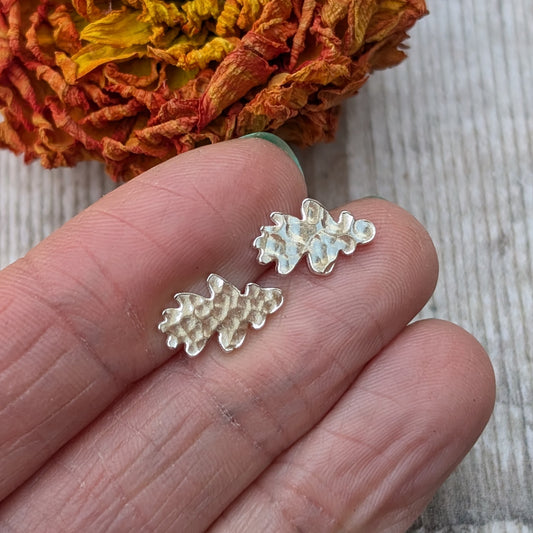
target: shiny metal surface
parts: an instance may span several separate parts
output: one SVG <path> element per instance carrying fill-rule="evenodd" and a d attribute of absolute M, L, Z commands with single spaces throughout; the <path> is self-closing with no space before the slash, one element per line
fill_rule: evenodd
<path fill-rule="evenodd" d="M 338 255 L 340 251 L 348 255 L 354 252 L 358 244 L 367 244 L 374 238 L 376 231 L 374 224 L 366 220 L 355 220 L 351 214 L 344 210 L 340 215 L 339 222 L 335 221 L 328 211 L 318 201 L 307 198 L 302 203 L 302 219 L 290 215 L 286 215 L 276 212 L 271 214 L 271 219 L 275 222 L 275 226 L 262 226 L 261 235 L 255 239 L 254 245 L 259 251 L 258 261 L 262 264 L 277 262 L 276 269 L 279 274 L 290 274 L 301 258 L 306 254 L 309 268 L 313 272 L 319 274 L 329 274 L 332 270 Z"/>
<path fill-rule="evenodd" d="M 241 346 L 246 336 L 249 323 L 256 330 L 264 325 L 267 316 L 280 308 L 283 303 L 282 291 L 275 288 L 263 288 L 253 283 L 248 283 L 243 294 L 237 288 L 216 274 L 210 274 L 207 280 L 211 295 L 207 297 L 191 293 L 178 293 L 174 297 L 179 304 L 179 308 L 168 308 L 163 311 L 164 320 L 158 326 L 159 330 L 167 335 L 167 346 L 173 350 L 183 343 L 188 356 L 196 356 L 201 352 L 213 334 L 218 333 L 218 340 L 223 350 L 229 352 Z"/>

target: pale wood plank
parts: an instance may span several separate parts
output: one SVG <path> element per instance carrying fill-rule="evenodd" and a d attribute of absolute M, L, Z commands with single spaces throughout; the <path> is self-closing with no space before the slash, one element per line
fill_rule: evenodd
<path fill-rule="evenodd" d="M 7 152 L 0 152 L 0 269 L 23 255 L 32 247 L 79 212 L 117 186 L 105 174 L 101 165 L 96 163 L 87 163 L 80 165 L 75 169 L 58 169 L 51 171 L 45 170 L 37 163 L 27 166 L 18 158 Z"/>

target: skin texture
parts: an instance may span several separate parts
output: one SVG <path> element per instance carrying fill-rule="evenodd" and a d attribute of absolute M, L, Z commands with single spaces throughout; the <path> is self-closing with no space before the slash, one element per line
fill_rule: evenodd
<path fill-rule="evenodd" d="M 252 243 L 272 211 L 296 214 L 307 191 L 299 168 L 281 149 L 262 139 L 248 138 L 197 149 L 153 169 L 100 200 L 0 274 L 0 527 L 2 531 L 184 531 L 404 531 L 424 508 L 435 491 L 472 446 L 489 418 L 494 400 L 494 378 L 488 357 L 474 338 L 456 326 L 439 320 L 409 324 L 431 295 L 439 272 L 434 247 L 423 227 L 403 209 L 379 199 L 365 199 L 342 207 L 358 217 L 374 221 L 378 236 L 350 257 L 340 256 L 330 277 L 313 276 L 303 261 L 289 277 L 279 277 L 271 268 L 258 265 Z M 242 348 L 226 356 L 213 340 L 197 358 L 187 358 L 181 350 L 173 354 L 156 328 L 162 309 L 172 305 L 171 294 L 187 291 L 207 294 L 205 279 L 213 271 L 241 288 L 249 281 L 284 290 L 285 303 L 260 332 L 250 331 Z"/>

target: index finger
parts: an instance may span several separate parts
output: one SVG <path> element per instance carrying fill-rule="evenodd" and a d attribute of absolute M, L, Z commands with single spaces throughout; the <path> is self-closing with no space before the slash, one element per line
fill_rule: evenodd
<path fill-rule="evenodd" d="M 242 139 L 191 151 L 155 168 L 103 198 L 0 274 L 0 442 L 0 499 L 10 493 L 38 468 L 57 450 L 91 421 L 131 383 L 149 373 L 172 355 L 155 327 L 171 292 L 189 290 L 203 282 L 208 274 L 215 271 L 238 285 L 256 276 L 260 270 L 251 242 L 262 222 L 275 207 L 294 212 L 305 195 L 305 185 L 299 170 L 286 154 L 271 143 L 258 139 Z"/>

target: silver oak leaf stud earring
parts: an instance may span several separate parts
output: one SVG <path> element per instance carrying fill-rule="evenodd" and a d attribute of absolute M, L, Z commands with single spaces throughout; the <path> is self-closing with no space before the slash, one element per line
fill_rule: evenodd
<path fill-rule="evenodd" d="M 263 288 L 254 283 L 248 283 L 243 294 L 236 287 L 216 274 L 210 274 L 207 280 L 211 295 L 207 297 L 191 293 L 179 293 L 174 296 L 179 308 L 168 308 L 163 311 L 163 320 L 159 324 L 158 329 L 167 335 L 167 347 L 174 349 L 181 344 L 185 344 L 185 352 L 192 357 L 198 355 L 203 349 L 212 335 L 217 332 L 219 343 L 224 351 L 229 352 L 241 346 L 246 336 L 249 323 L 255 329 L 260 329 L 264 324 L 268 315 L 278 310 L 284 302 L 281 289 L 271 288 Z"/>
<path fill-rule="evenodd" d="M 376 229 L 373 223 L 366 220 L 357 220 L 347 211 L 341 212 L 338 223 L 321 204 L 315 200 L 307 198 L 301 204 L 302 219 L 296 217 L 275 212 L 271 214 L 271 218 L 275 225 L 261 227 L 261 235 L 254 240 L 254 247 L 259 250 L 258 262 L 262 264 L 277 262 L 276 269 L 279 274 L 288 274 L 292 271 L 303 256 L 307 254 L 307 260 L 310 270 L 315 273 L 325 275 L 331 272 L 340 251 L 348 255 L 354 252 L 357 245 L 369 243 L 375 237 Z"/>

